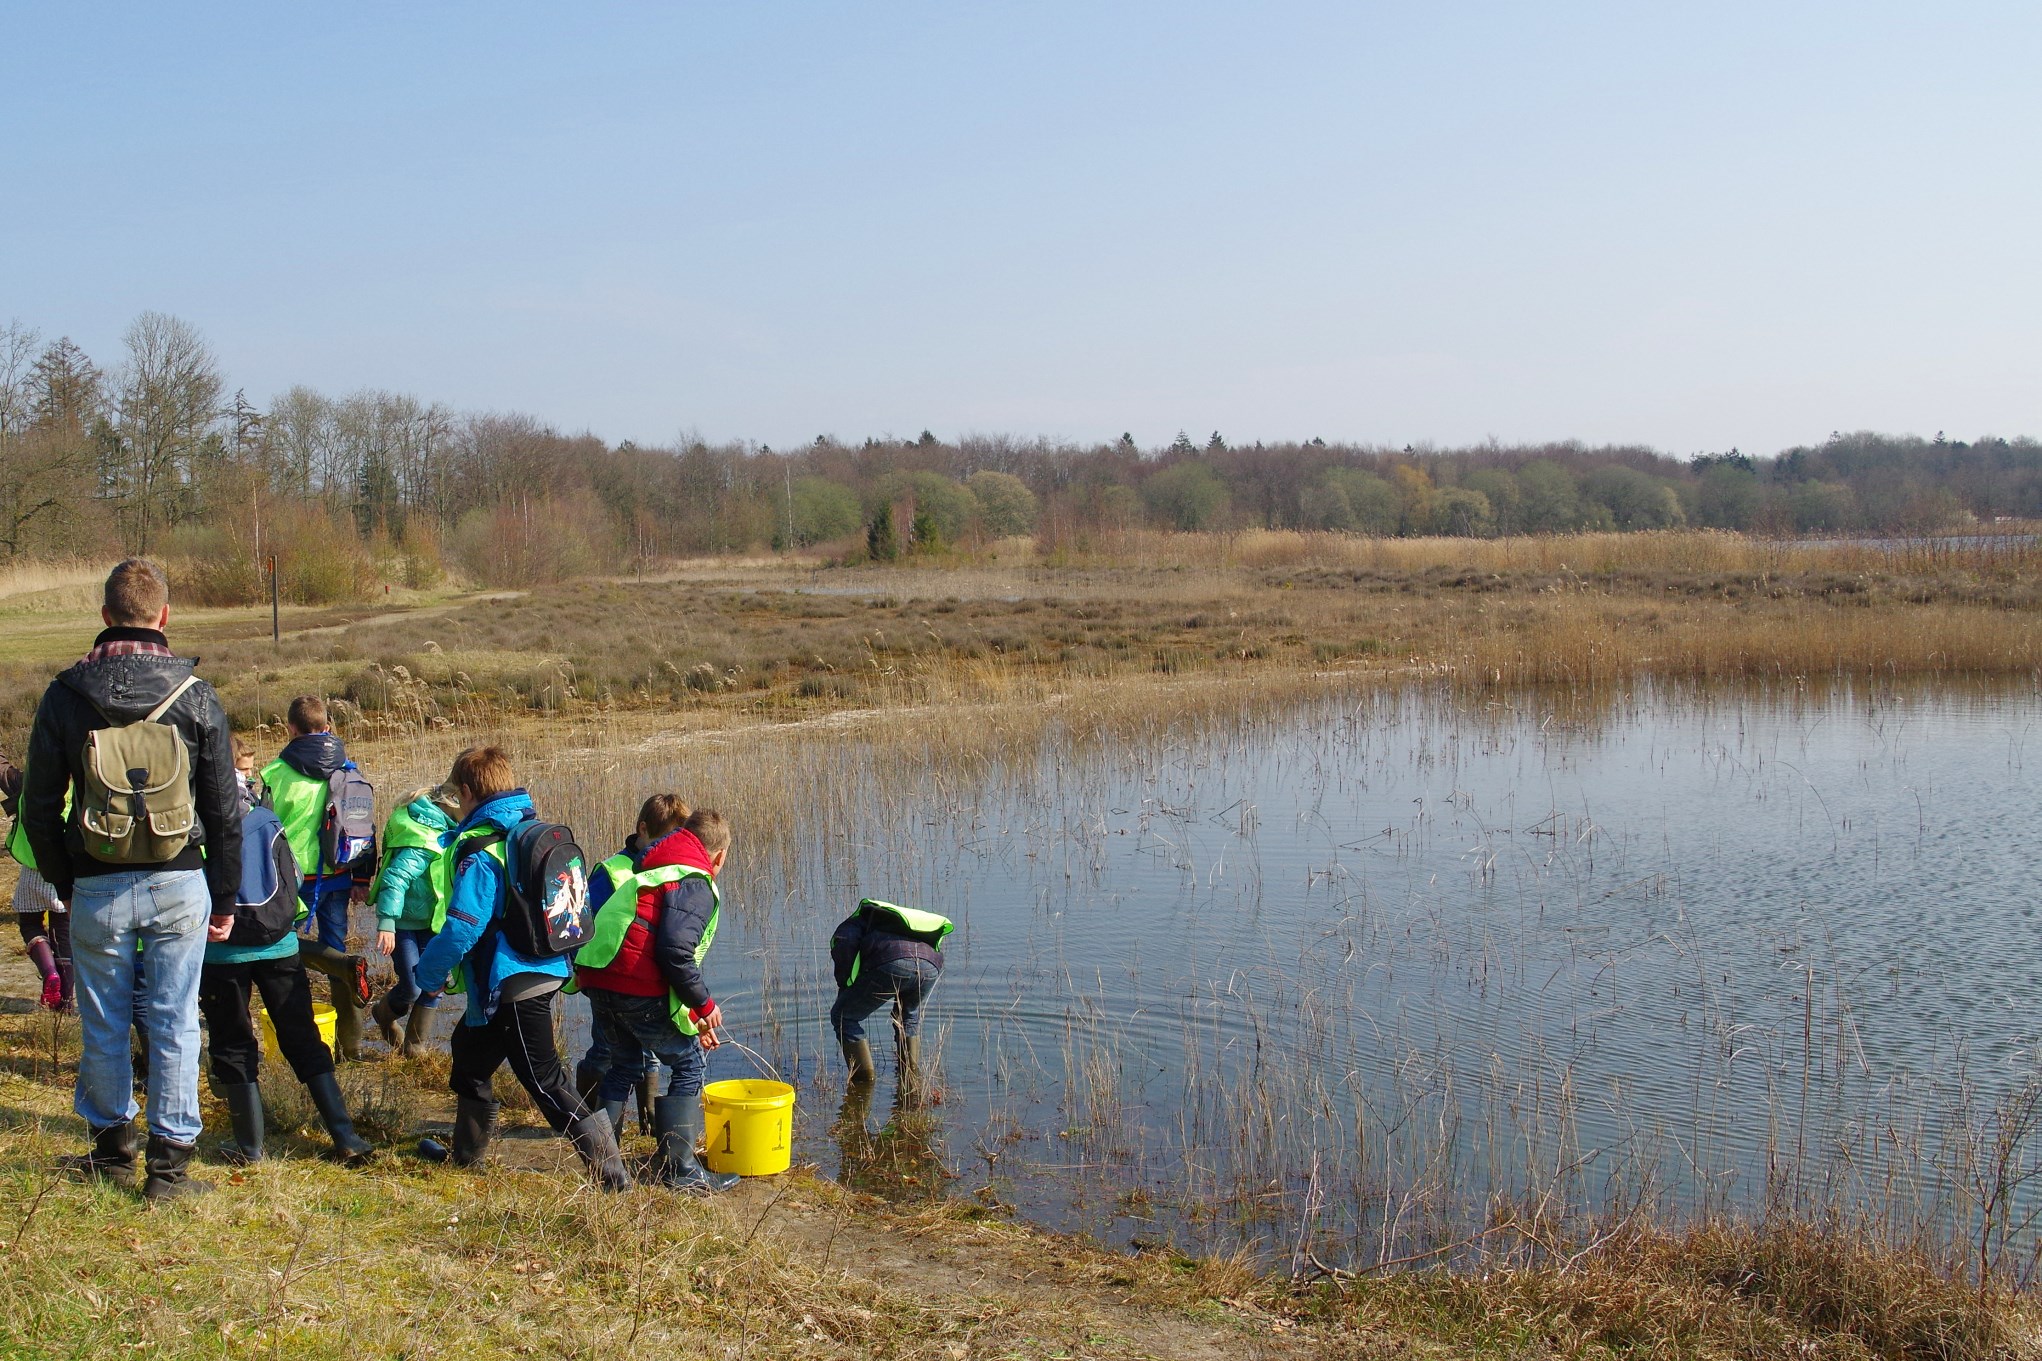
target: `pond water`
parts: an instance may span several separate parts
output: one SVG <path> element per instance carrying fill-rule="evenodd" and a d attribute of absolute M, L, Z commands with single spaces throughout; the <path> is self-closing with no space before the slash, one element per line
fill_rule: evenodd
<path fill-rule="evenodd" d="M 729 1047 L 711 1056 L 711 1080 L 771 1066 L 798 1086 L 797 1157 L 890 1196 L 965 1196 L 1098 1237 L 1376 1261 L 1465 1235 L 1499 1198 L 1548 1210 L 1753 1208 L 1769 1197 L 1855 1207 L 1894 1224 L 1963 1213 L 1964 1132 L 2036 1070 L 2042 975 L 2030 756 L 2042 709 L 2033 692 L 1843 690 L 1826 693 L 1638 693 L 1586 706 L 1538 698 L 1465 704 L 1428 691 L 1384 692 L 1196 725 L 1143 741 L 1043 742 L 1030 759 L 925 798 L 877 800 L 854 834 L 792 831 L 771 862 L 734 865 L 709 977 L 752 1056 Z M 862 893 L 933 908 L 958 922 L 924 1032 L 942 1060 L 935 1103 L 894 1111 L 891 1048 L 881 1028 L 882 1081 L 870 1109 L 843 1104 L 843 1069 L 828 1031 L 828 930 Z"/>

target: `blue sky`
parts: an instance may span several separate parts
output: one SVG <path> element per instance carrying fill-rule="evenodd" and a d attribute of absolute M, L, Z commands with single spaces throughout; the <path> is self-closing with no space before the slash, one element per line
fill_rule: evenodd
<path fill-rule="evenodd" d="M 107 363 L 133 314 L 153 307 L 195 322 L 256 401 L 301 382 L 335 394 L 370 385 L 650 443 L 688 431 L 776 444 L 933 429 L 1165 443 L 1179 428 L 1243 439 L 1644 441 L 1678 453 L 1820 440 L 1833 429 L 2042 435 L 2042 123 L 2033 100 L 2042 8 L 2031 3 L 904 4 L 179 6 L 9 3 L 0 3 L 0 316 L 73 337 Z"/>

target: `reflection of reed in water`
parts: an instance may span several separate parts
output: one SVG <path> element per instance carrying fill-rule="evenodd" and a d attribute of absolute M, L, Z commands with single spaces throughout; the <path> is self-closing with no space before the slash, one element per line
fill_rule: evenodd
<path fill-rule="evenodd" d="M 905 1099 L 897 1095 L 885 1122 L 875 1131 L 870 1128 L 875 1083 L 850 1084 L 829 1132 L 839 1154 L 839 1180 L 848 1187 L 897 1203 L 920 1203 L 942 1199 L 955 1176 L 945 1157 L 945 1129 L 935 1107 L 916 1102 L 911 1091 Z"/>

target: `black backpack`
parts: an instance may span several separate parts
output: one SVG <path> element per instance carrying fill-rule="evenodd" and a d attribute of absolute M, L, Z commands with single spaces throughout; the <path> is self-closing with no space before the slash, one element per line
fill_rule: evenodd
<path fill-rule="evenodd" d="M 542 959 L 568 955 L 588 941 L 594 917 L 588 898 L 585 858 L 569 827 L 527 820 L 514 827 L 507 838 L 493 835 L 471 839 L 461 844 L 460 859 L 502 841 L 506 863 L 505 889 L 499 921 L 502 938 L 523 956 Z"/>
<path fill-rule="evenodd" d="M 245 813 L 242 820 L 241 870 L 233 926 L 227 945 L 260 947 L 274 945 L 293 929 L 299 912 L 300 873 L 286 834 L 274 811 L 259 805 Z"/>

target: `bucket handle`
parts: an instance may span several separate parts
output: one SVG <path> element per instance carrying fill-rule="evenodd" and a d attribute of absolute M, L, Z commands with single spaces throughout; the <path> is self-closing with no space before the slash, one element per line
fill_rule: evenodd
<path fill-rule="evenodd" d="M 784 1081 L 774 1066 L 753 1048 L 734 1038 L 726 1038 L 723 1042 L 736 1048 L 751 1060 L 761 1073 L 775 1081 Z"/>

